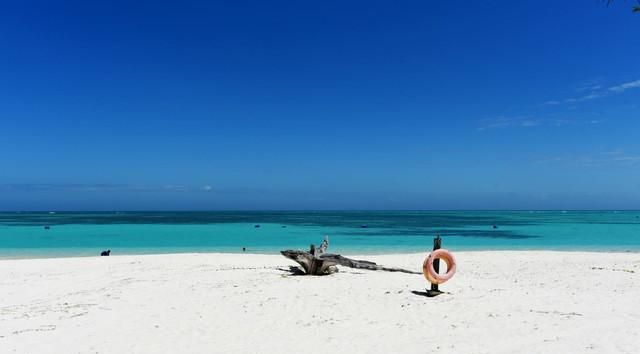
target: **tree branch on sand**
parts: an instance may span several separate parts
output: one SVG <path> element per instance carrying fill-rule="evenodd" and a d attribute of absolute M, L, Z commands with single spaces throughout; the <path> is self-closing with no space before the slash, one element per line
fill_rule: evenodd
<path fill-rule="evenodd" d="M 337 265 L 358 269 L 377 270 L 393 272 L 399 272 L 413 274 L 421 274 L 423 273 L 400 268 L 386 267 L 382 266 L 370 261 L 362 260 L 355 260 L 336 254 L 325 253 L 329 245 L 329 239 L 326 235 L 319 248 L 312 244 L 309 252 L 298 250 L 284 250 L 280 252 L 285 257 L 293 260 L 301 265 L 307 275 L 325 275 L 334 273 L 338 271 Z"/>

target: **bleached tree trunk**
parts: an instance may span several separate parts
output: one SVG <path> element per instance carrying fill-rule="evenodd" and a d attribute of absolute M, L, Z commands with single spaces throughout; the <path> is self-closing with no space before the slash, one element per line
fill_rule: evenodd
<path fill-rule="evenodd" d="M 328 237 L 326 236 L 318 249 L 312 244 L 309 252 L 298 250 L 287 250 L 281 251 L 282 255 L 296 262 L 301 265 L 307 275 L 325 275 L 334 273 L 338 271 L 336 265 L 346 266 L 352 268 L 372 270 L 378 270 L 394 272 L 400 272 L 414 274 L 422 274 L 421 272 L 417 272 L 400 268 L 385 267 L 369 261 L 363 260 L 355 260 L 336 254 L 325 253 L 329 245 Z"/>

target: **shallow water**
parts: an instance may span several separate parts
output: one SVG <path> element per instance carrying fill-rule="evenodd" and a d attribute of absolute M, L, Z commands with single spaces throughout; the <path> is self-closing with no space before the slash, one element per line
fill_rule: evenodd
<path fill-rule="evenodd" d="M 324 235 L 330 235 L 330 250 L 337 253 L 382 253 L 429 252 L 434 235 L 443 237 L 443 247 L 456 250 L 538 249 L 559 250 L 640 251 L 640 211 L 634 211 L 361 211 L 319 212 L 129 212 L 105 213 L 0 213 L 0 258 L 23 258 L 97 255 L 102 249 L 111 249 L 113 254 L 131 254 L 193 252 L 242 252 L 242 246 L 252 253 L 276 253 L 280 250 L 292 248 L 308 248 L 310 243 L 319 243 Z"/>

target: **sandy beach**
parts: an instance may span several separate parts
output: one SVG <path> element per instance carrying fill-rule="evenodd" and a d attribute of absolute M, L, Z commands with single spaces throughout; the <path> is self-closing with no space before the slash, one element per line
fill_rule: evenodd
<path fill-rule="evenodd" d="M 418 353 L 637 353 L 640 348 L 640 254 L 533 251 L 457 252 L 458 272 L 451 281 L 441 286 L 446 293 L 432 299 L 421 295 L 427 285 L 422 275 L 360 270 L 341 267 L 339 273 L 324 277 L 295 276 L 289 270 L 295 263 L 276 255 L 230 254 L 186 254 L 45 259 L 0 260 L 0 346 L 2 353 L 281 353 L 289 352 Z M 419 270 L 426 253 L 352 257 L 372 260 L 384 265 Z"/>

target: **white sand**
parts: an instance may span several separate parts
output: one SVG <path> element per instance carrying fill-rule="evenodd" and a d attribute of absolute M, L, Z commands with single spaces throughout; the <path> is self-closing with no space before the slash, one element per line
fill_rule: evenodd
<path fill-rule="evenodd" d="M 455 278 L 440 287 L 449 293 L 430 299 L 411 292 L 424 290 L 426 283 L 422 275 L 370 271 L 341 268 L 341 273 L 322 277 L 293 276 L 285 270 L 294 263 L 280 256 L 213 254 L 160 255 L 0 261 L 0 353 L 308 353 L 640 353 L 640 253 L 529 252 L 457 252 L 459 268 Z M 361 257 L 386 265 L 420 270 L 424 254 Z"/>

